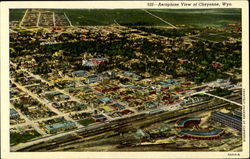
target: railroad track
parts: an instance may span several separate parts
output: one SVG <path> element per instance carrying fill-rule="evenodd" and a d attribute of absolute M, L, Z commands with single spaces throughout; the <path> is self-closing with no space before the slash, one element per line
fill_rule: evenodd
<path fill-rule="evenodd" d="M 17 151 L 45 151 L 52 150 L 59 147 L 68 146 L 91 140 L 92 139 L 99 136 L 107 136 L 107 133 L 111 133 L 118 132 L 119 135 L 120 130 L 129 131 L 130 131 L 134 128 L 141 128 L 160 121 L 174 121 L 178 120 L 182 118 L 186 115 L 191 115 L 197 113 L 202 113 L 202 112 L 220 108 L 223 107 L 230 106 L 231 104 L 227 102 L 218 100 L 212 103 L 209 101 L 206 102 L 201 104 L 197 104 L 191 107 L 184 108 L 180 110 L 172 112 L 164 112 L 157 114 L 142 114 L 142 115 L 118 121 L 113 121 L 109 123 L 107 123 L 103 126 L 100 128 L 101 127 L 96 127 L 95 129 L 79 131 L 73 135 L 61 137 L 61 138 L 54 139 L 50 141 L 45 143 L 41 143 L 24 148 L 23 148 Z M 234 97 L 237 98 L 239 97 Z"/>

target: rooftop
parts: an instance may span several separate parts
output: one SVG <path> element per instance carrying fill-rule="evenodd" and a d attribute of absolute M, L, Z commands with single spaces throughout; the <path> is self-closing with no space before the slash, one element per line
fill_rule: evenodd
<path fill-rule="evenodd" d="M 14 109 L 10 109 L 10 115 L 17 114 L 17 111 Z"/>
<path fill-rule="evenodd" d="M 109 102 L 111 99 L 107 97 L 104 97 L 100 99 L 102 102 Z"/>
<path fill-rule="evenodd" d="M 187 135 L 191 135 L 194 136 L 192 135 L 197 136 L 213 136 L 218 135 L 223 132 L 225 131 L 222 129 L 214 129 L 214 130 L 207 132 L 202 132 L 187 130 L 182 130 L 181 133 L 180 131 L 178 135 L 181 136 Z"/>
<path fill-rule="evenodd" d="M 103 118 L 106 118 L 104 115 L 100 114 L 101 115 L 95 115 L 91 117 L 97 119 Z"/>
<path fill-rule="evenodd" d="M 70 121 L 66 121 L 66 122 L 57 123 L 50 125 L 45 125 L 45 128 L 49 130 L 54 130 L 62 128 L 71 126 L 75 126 L 75 123 Z"/>
<path fill-rule="evenodd" d="M 242 121 L 242 120 L 235 116 L 234 115 L 221 112 L 213 112 L 213 114 L 216 114 L 222 116 L 231 120 L 233 120 L 241 123 Z"/>

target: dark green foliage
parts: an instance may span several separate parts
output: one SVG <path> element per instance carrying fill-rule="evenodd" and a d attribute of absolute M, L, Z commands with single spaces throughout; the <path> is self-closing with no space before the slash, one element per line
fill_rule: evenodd
<path fill-rule="evenodd" d="M 79 124 L 84 125 L 82 126 L 86 126 L 90 124 L 95 123 L 95 121 L 90 118 L 86 119 L 84 119 L 80 121 L 79 120 Z"/>
<path fill-rule="evenodd" d="M 228 27 L 228 24 L 233 23 L 237 23 L 241 24 L 241 10 L 239 9 L 194 9 L 196 10 L 190 9 L 164 9 L 166 10 L 151 9 L 150 12 L 175 25 L 181 25 L 201 27 Z"/>
<path fill-rule="evenodd" d="M 216 87 L 214 91 L 208 92 L 214 95 L 221 96 L 225 96 L 229 95 L 234 91 L 231 90 L 223 89 L 219 87 Z"/>
<path fill-rule="evenodd" d="M 30 132 L 26 132 L 22 134 L 18 133 L 10 133 L 10 143 L 15 145 L 19 143 L 25 142 L 33 138 L 41 136 L 38 132 L 34 131 L 28 131 Z"/>
<path fill-rule="evenodd" d="M 25 12 L 25 9 L 10 9 L 9 12 L 9 21 L 21 21 L 22 18 Z"/>

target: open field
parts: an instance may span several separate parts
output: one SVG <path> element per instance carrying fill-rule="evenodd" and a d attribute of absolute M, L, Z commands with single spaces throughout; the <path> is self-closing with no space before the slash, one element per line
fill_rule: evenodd
<path fill-rule="evenodd" d="M 135 25 L 158 26 L 169 26 L 169 25 L 156 18 L 144 11 L 139 9 L 56 9 L 50 11 L 55 11 L 55 13 L 66 13 L 70 20 L 74 26 L 86 26 L 111 25 L 117 23 L 121 25 Z M 178 9 L 159 10 L 155 9 L 150 9 L 152 10 L 147 10 L 151 13 L 174 25 L 183 25 L 200 27 L 204 27 L 208 26 L 213 27 L 226 27 L 232 23 L 241 23 L 240 19 L 241 15 L 241 11 L 238 9 L 200 9 L 196 10 Z M 20 9 L 15 10 L 10 10 L 10 21 L 16 20 L 20 21 L 25 11 L 26 10 Z"/>
<path fill-rule="evenodd" d="M 87 9 L 89 10 L 60 10 L 67 14 L 73 25 L 77 26 L 80 25 L 84 25 L 84 26 L 88 25 L 92 26 L 99 25 L 110 25 L 115 24 L 115 21 L 121 25 L 126 25 L 130 24 L 139 25 L 166 25 L 166 24 L 162 22 L 141 10 L 127 9 L 129 10 L 121 9 L 110 10 L 108 9 L 101 9 L 93 10 Z"/>
<path fill-rule="evenodd" d="M 10 9 L 9 12 L 9 21 L 21 21 L 21 19 L 22 19 L 24 14 L 26 10 L 24 9 Z"/>
<path fill-rule="evenodd" d="M 21 134 L 15 133 L 11 133 L 10 136 L 10 143 L 14 145 L 19 143 L 21 142 L 25 142 L 36 137 L 39 137 L 40 135 L 39 133 L 35 131 L 30 131 L 32 132 L 28 132 Z"/>
<path fill-rule="evenodd" d="M 169 10 L 148 10 L 152 13 L 162 18 L 163 19 L 168 21 L 175 25 L 180 25 L 184 24 L 185 25 L 190 26 L 207 27 L 205 26 L 212 27 L 226 27 L 228 24 L 233 23 L 241 23 L 240 19 L 241 15 L 241 11 L 238 9 L 198 9 L 192 10 L 184 9 L 171 9 Z"/>

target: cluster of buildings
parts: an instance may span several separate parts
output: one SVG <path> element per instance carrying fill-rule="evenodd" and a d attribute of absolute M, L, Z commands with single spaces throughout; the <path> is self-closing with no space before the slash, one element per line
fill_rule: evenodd
<path fill-rule="evenodd" d="M 27 9 L 23 19 L 22 20 L 20 24 L 21 26 L 30 27 L 45 27 L 62 26 L 70 26 L 70 23 L 65 14 L 52 12 L 53 11 L 48 11 L 36 9 Z"/>
<path fill-rule="evenodd" d="M 22 118 L 21 118 L 20 114 L 13 108 L 10 108 L 9 112 L 11 113 L 9 113 L 10 119 L 10 123 L 11 125 L 23 123 L 26 121 Z"/>
<path fill-rule="evenodd" d="M 184 100 L 181 104 L 182 106 L 186 106 L 201 102 L 209 99 L 209 97 L 207 96 L 200 96 L 192 95 L 194 96 L 189 96 L 189 97 L 184 99 Z"/>
<path fill-rule="evenodd" d="M 200 129 L 199 131 L 197 130 L 191 130 L 191 128 L 196 127 L 200 124 L 201 120 L 201 118 L 197 117 L 192 117 L 194 118 L 189 118 L 183 119 L 177 122 L 177 128 L 182 129 L 178 134 L 177 137 L 187 139 L 204 140 L 212 140 L 220 138 L 221 136 L 225 134 L 225 130 L 221 129 L 206 130 Z"/>
<path fill-rule="evenodd" d="M 18 109 L 25 115 L 30 119 L 33 120 L 41 118 L 51 117 L 51 116 L 55 115 L 49 108 L 45 106 L 36 99 L 32 98 L 31 94 L 29 94 L 23 91 L 18 87 L 19 85 L 20 84 L 16 83 L 14 85 L 13 81 L 10 88 L 11 91 L 10 92 L 11 99 L 10 97 L 10 102 L 14 107 Z M 12 110 L 11 112 L 13 113 L 14 111 Z M 18 86 L 16 86 L 17 84 Z"/>
<path fill-rule="evenodd" d="M 88 53 L 80 54 L 75 58 L 70 59 L 67 55 L 67 51 L 61 50 L 51 55 L 52 59 L 45 62 L 45 65 L 50 67 L 51 72 L 39 74 L 40 78 L 38 78 L 35 68 L 40 68 L 38 60 L 44 56 L 34 50 L 34 54 L 26 56 L 19 56 L 10 60 L 19 67 L 11 65 L 11 77 L 13 82 L 19 86 L 12 86 L 10 90 L 11 102 L 15 108 L 10 110 L 10 117 L 13 121 L 20 118 L 15 109 L 20 109 L 22 113 L 31 120 L 38 120 L 50 117 L 55 119 L 59 116 L 53 112 L 56 110 L 72 119 L 73 121 L 63 120 L 48 122 L 42 122 L 40 127 L 47 133 L 56 133 L 74 129 L 78 123 L 85 126 L 98 122 L 102 122 L 119 119 L 125 116 L 133 115 L 144 111 L 150 114 L 155 114 L 167 111 L 171 111 L 170 107 L 177 107 L 178 104 L 189 105 L 209 99 L 206 97 L 198 97 L 194 96 L 183 100 L 180 97 L 186 96 L 191 91 L 198 91 L 203 90 L 205 86 L 194 89 L 195 84 L 183 79 L 174 79 L 171 77 L 149 77 L 145 79 L 145 76 L 137 72 L 118 70 L 107 71 L 99 73 L 96 69 L 105 65 L 110 62 L 107 58 L 99 57 L 97 52 L 95 56 Z M 118 27 L 86 27 L 70 29 L 55 27 L 51 30 L 47 30 L 40 32 L 23 34 L 28 37 L 19 37 L 18 34 L 12 34 L 13 38 L 16 36 L 18 40 L 30 42 L 39 40 L 41 47 L 46 47 L 46 45 L 55 45 L 62 42 L 68 41 L 68 42 L 84 40 L 89 36 L 87 40 L 105 41 L 110 33 L 118 37 L 125 33 L 129 34 L 128 38 L 146 38 L 151 41 L 156 39 L 155 35 L 148 34 L 140 32 L 136 29 L 130 29 L 117 26 Z M 71 24 L 65 15 L 52 12 L 46 12 L 42 10 L 27 10 L 26 15 L 21 23 L 22 26 L 67 26 Z M 199 125 L 201 118 L 189 118 L 178 123 L 178 127 L 182 130 L 178 136 L 184 138 L 208 140 L 218 138 L 223 135 L 224 131 L 220 129 L 215 129 L 211 131 L 201 132 L 190 130 L 186 130 L 192 125 Z M 237 120 L 230 125 L 226 115 L 215 113 L 212 119 L 239 129 Z M 166 50 L 177 50 L 183 45 L 190 45 L 177 42 L 173 45 L 168 40 L 173 42 L 173 38 L 165 39 L 162 41 L 169 46 Z M 190 62 L 185 59 L 178 59 L 180 65 Z M 170 128 L 163 128 L 154 132 L 162 132 Z M 218 83 L 228 83 L 219 78 Z M 232 117 L 236 117 L 239 112 L 234 112 Z M 225 88 L 231 88 L 231 85 L 225 85 Z M 85 55 L 90 56 L 85 59 Z M 35 76 L 30 76 L 33 72 Z M 213 64 L 217 67 L 218 63 Z M 27 52 L 31 50 L 24 50 Z"/>
<path fill-rule="evenodd" d="M 213 140 L 218 139 L 226 133 L 225 130 L 227 128 L 223 129 L 219 128 L 209 129 L 200 129 L 199 127 L 200 121 L 201 123 L 201 118 L 197 117 L 192 117 L 194 118 L 186 118 L 181 120 L 177 122 L 177 128 L 178 128 L 182 130 L 178 133 L 177 137 L 186 139 L 205 140 Z M 232 128 L 236 130 L 241 134 L 242 132 L 242 113 L 240 109 L 235 109 L 227 113 L 225 113 L 217 111 L 212 112 L 211 116 L 210 116 L 209 120 L 220 123 L 225 126 Z"/>
<path fill-rule="evenodd" d="M 61 27 L 66 26 L 70 26 L 70 24 L 68 20 L 67 19 L 66 15 L 65 14 L 61 14 L 57 13 L 56 15 L 55 13 L 55 25 L 58 26 L 63 26 Z M 58 30 L 62 28 L 57 27 L 56 29 Z"/>
<path fill-rule="evenodd" d="M 63 132 L 69 130 L 75 129 L 77 127 L 75 123 L 76 122 L 68 121 L 63 117 L 57 117 L 52 119 L 39 122 L 39 127 L 43 129 L 46 133 L 51 134 L 57 133 L 59 132 Z"/>
<path fill-rule="evenodd" d="M 85 126 L 99 122 L 104 122 L 107 120 L 115 120 L 123 117 L 124 116 L 136 114 L 138 112 L 145 111 L 152 115 L 166 111 L 168 107 L 176 103 L 183 103 L 183 105 L 189 105 L 209 99 L 205 96 L 190 96 L 183 100 L 179 97 L 185 96 L 187 92 L 193 91 L 197 91 L 193 83 L 181 79 L 177 80 L 167 76 L 163 76 L 158 78 L 148 80 L 148 82 L 136 73 L 132 72 L 118 70 L 112 71 L 107 71 L 102 73 L 98 73 L 93 70 L 88 71 L 84 70 L 77 70 L 64 74 L 62 73 L 54 78 L 46 78 L 49 82 L 47 83 L 25 72 L 17 71 L 19 74 L 13 74 L 14 78 L 17 79 L 15 82 L 20 84 L 43 100 L 49 105 L 63 113 L 71 115 L 68 116 L 74 120 L 72 121 L 66 121 L 49 124 L 44 124 L 43 128 L 46 133 L 56 133 L 69 130 L 76 128 L 76 123 Z M 178 136 L 182 138 L 199 139 L 205 140 L 216 139 L 223 135 L 224 131 L 220 131 L 216 129 L 209 132 L 197 132 L 189 130 L 181 131 Z M 179 123 L 179 128 L 184 129 L 188 128 L 191 125 L 199 125 L 201 119 L 197 118 L 194 118 L 183 121 Z M 104 65 L 106 60 L 99 58 L 93 58 L 88 61 L 96 65 Z M 34 107 L 27 109 L 34 114 L 41 110 Z M 15 97 L 16 91 L 12 90 L 11 94 Z M 217 83 L 226 83 L 228 82 L 218 80 Z M 129 80 L 126 82 L 120 82 L 125 78 Z M 50 117 L 54 115 L 52 111 L 49 116 Z"/>
<path fill-rule="evenodd" d="M 30 10 L 28 11 L 27 9 L 26 14 L 25 18 L 21 21 L 21 26 L 29 27 L 34 26 L 32 27 L 37 26 L 38 16 L 39 15 L 38 12 Z"/>
<path fill-rule="evenodd" d="M 82 60 L 82 65 L 85 66 L 90 67 L 94 67 L 102 65 L 107 63 L 109 61 L 107 59 L 103 58 L 91 58 L 93 59 L 86 60 Z"/>
<path fill-rule="evenodd" d="M 40 12 L 39 15 L 40 13 L 39 17 L 40 15 L 38 25 L 43 27 L 47 27 L 54 26 L 53 15 L 53 13 L 51 12 Z"/>
<path fill-rule="evenodd" d="M 217 112 L 213 112 L 211 116 L 211 120 L 213 120 L 213 121 L 221 123 L 223 125 L 228 126 L 236 130 L 240 133 L 242 133 L 242 114 L 241 110 L 233 110 L 233 111 L 229 113 Z"/>

